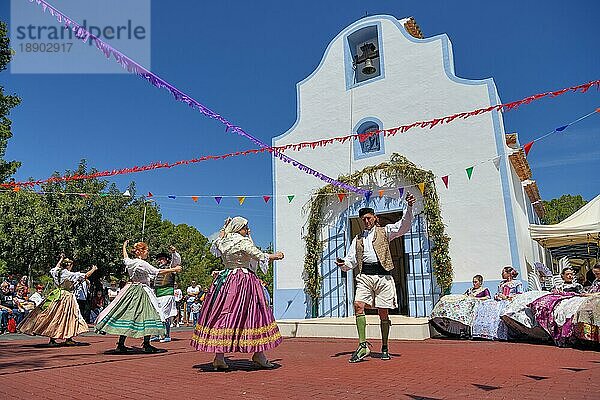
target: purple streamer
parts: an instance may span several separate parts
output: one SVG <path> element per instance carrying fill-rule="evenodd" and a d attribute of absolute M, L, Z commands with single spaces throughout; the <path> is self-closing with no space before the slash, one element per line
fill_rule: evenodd
<path fill-rule="evenodd" d="M 90 39 L 100 51 L 102 51 L 107 58 L 114 57 L 117 63 L 121 65 L 124 69 L 145 79 L 151 84 L 158 88 L 163 88 L 167 90 L 172 94 L 176 101 L 184 102 L 204 115 L 210 118 L 218 121 L 225 125 L 228 130 L 248 139 L 262 148 L 266 149 L 274 156 L 287 163 L 293 162 L 293 165 L 302 171 L 315 176 L 321 180 L 333 185 L 364 196 L 368 193 L 368 191 L 336 180 L 313 169 L 277 151 L 259 139 L 249 134 L 220 115 L 214 112 L 153 73 L 144 68 L 139 64 L 89 32 L 58 10 L 44 0 L 35 0 L 37 4 L 42 6 L 44 12 L 48 9 L 51 15 L 56 17 L 59 22 L 65 21 L 66 24 L 72 24 L 72 28 L 78 38 L 85 42 Z"/>

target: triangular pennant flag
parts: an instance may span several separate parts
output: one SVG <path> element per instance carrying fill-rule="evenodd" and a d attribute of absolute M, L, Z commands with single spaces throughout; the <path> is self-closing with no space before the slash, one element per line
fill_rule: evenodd
<path fill-rule="evenodd" d="M 131 197 L 131 195 L 128 189 L 124 192 L 123 191 L 123 196 L 130 197 Z"/>
<path fill-rule="evenodd" d="M 534 141 L 531 141 L 523 146 L 525 152 L 526 157 L 530 151 L 531 148 L 534 143 Z"/>
<path fill-rule="evenodd" d="M 600 108 L 597 108 L 595 111 L 600 113 Z"/>
<path fill-rule="evenodd" d="M 216 196 L 218 197 L 214 197 L 215 200 L 217 204 L 221 204 L 220 203 L 222 199 L 222 197 L 220 196 Z"/>
<path fill-rule="evenodd" d="M 18 186 L 15 186 L 13 189 L 14 192 L 18 192 L 22 189 Z"/>
<path fill-rule="evenodd" d="M 191 196 L 192 200 L 195 202 L 197 202 L 199 198 L 198 196 Z"/>
<path fill-rule="evenodd" d="M 176 199 L 176 196 L 174 195 L 168 195 L 168 198 L 172 199 Z"/>
<path fill-rule="evenodd" d="M 555 131 L 560 132 L 565 130 L 569 125 L 566 125 L 562 126 L 558 128 L 555 129 Z"/>
<path fill-rule="evenodd" d="M 149 192 L 148 192 L 147 196 L 148 198 L 153 197 L 153 193 Z"/>
<path fill-rule="evenodd" d="M 404 193 L 404 188 L 402 187 L 398 189 L 399 193 L 399 196 L 401 199 Z"/>
<path fill-rule="evenodd" d="M 379 192 L 379 198 L 381 198 L 383 196 L 384 192 L 384 190 L 379 190 L 378 194 Z"/>
<path fill-rule="evenodd" d="M 441 178 L 447 189 L 448 189 L 448 182 L 449 176 L 448 175 L 441 177 Z"/>
<path fill-rule="evenodd" d="M 341 203 L 344 199 L 346 195 L 345 193 L 338 193 L 337 195 L 339 199 L 339 200 Z"/>
<path fill-rule="evenodd" d="M 263 199 L 265 203 L 268 203 L 271 197 L 269 196 L 263 196 Z"/>
<path fill-rule="evenodd" d="M 88 194 L 84 193 L 79 193 L 80 196 L 84 198 L 88 198 L 89 196 Z"/>
<path fill-rule="evenodd" d="M 291 203 L 295 196 L 296 195 L 289 195 L 287 196 L 289 203 Z"/>
<path fill-rule="evenodd" d="M 419 183 L 418 186 L 422 194 L 424 194 L 425 184 L 426 183 Z"/>
<path fill-rule="evenodd" d="M 473 166 L 471 167 L 466 168 L 466 172 L 469 180 L 470 180 L 473 172 L 474 167 Z"/>
<path fill-rule="evenodd" d="M 105 197 L 109 195 L 108 193 L 101 193 L 100 195 L 101 197 Z"/>
<path fill-rule="evenodd" d="M 364 196 L 365 196 L 365 197 L 367 204 L 370 200 L 371 194 L 372 196 L 372 191 L 367 191 Z"/>
<path fill-rule="evenodd" d="M 240 206 L 243 205 L 244 202 L 246 198 L 245 196 L 238 196 L 237 198 L 240 205 Z"/>
<path fill-rule="evenodd" d="M 492 160 L 497 170 L 499 170 L 500 164 L 500 156 L 498 156 L 492 159 Z"/>

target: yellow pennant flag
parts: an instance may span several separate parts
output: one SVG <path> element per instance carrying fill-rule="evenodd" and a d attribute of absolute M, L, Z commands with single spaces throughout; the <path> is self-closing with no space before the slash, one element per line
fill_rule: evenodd
<path fill-rule="evenodd" d="M 245 196 L 239 196 L 241 197 L 237 197 L 239 202 L 240 206 L 243 205 L 244 202 L 246 198 Z"/>
<path fill-rule="evenodd" d="M 425 184 L 426 183 L 419 183 L 418 186 L 422 194 L 424 194 Z"/>

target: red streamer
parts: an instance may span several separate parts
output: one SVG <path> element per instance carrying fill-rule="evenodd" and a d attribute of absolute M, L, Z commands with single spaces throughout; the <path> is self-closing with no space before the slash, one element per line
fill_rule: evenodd
<path fill-rule="evenodd" d="M 509 111 L 517 108 L 523 104 L 527 104 L 545 97 L 556 97 L 569 92 L 579 92 L 584 93 L 594 86 L 600 89 L 600 80 L 595 80 L 587 83 L 551 92 L 547 92 L 530 96 L 517 101 L 478 109 L 470 112 L 463 112 L 452 115 L 414 123 L 384 130 L 379 130 L 361 134 L 354 134 L 308 142 L 304 142 L 277 147 L 254 149 L 215 156 L 209 155 L 189 160 L 183 160 L 172 163 L 164 162 L 154 162 L 148 165 L 135 167 L 109 170 L 83 175 L 67 175 L 59 177 L 53 177 L 42 180 L 22 182 L 13 182 L 0 184 L 1 188 L 9 188 L 17 191 L 19 187 L 32 187 L 48 183 L 65 182 L 77 180 L 90 179 L 135 173 L 164 168 L 170 168 L 175 166 L 192 164 L 210 160 L 225 159 L 229 157 L 267 152 L 283 152 L 289 149 L 296 151 L 309 147 L 313 149 L 326 146 L 335 143 L 344 143 L 351 139 L 358 139 L 362 142 L 372 136 L 382 133 L 386 136 L 395 136 L 398 132 L 403 133 L 417 126 L 430 129 L 439 124 L 449 123 L 457 119 L 466 119 L 470 117 L 493 111 Z"/>

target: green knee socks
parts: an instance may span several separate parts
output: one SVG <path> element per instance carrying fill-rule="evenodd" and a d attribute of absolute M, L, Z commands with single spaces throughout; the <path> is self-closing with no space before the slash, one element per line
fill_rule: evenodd
<path fill-rule="evenodd" d="M 359 339 L 359 343 L 363 343 L 366 342 L 366 318 L 365 314 L 357 314 L 356 317 L 356 322 L 358 333 Z"/>

